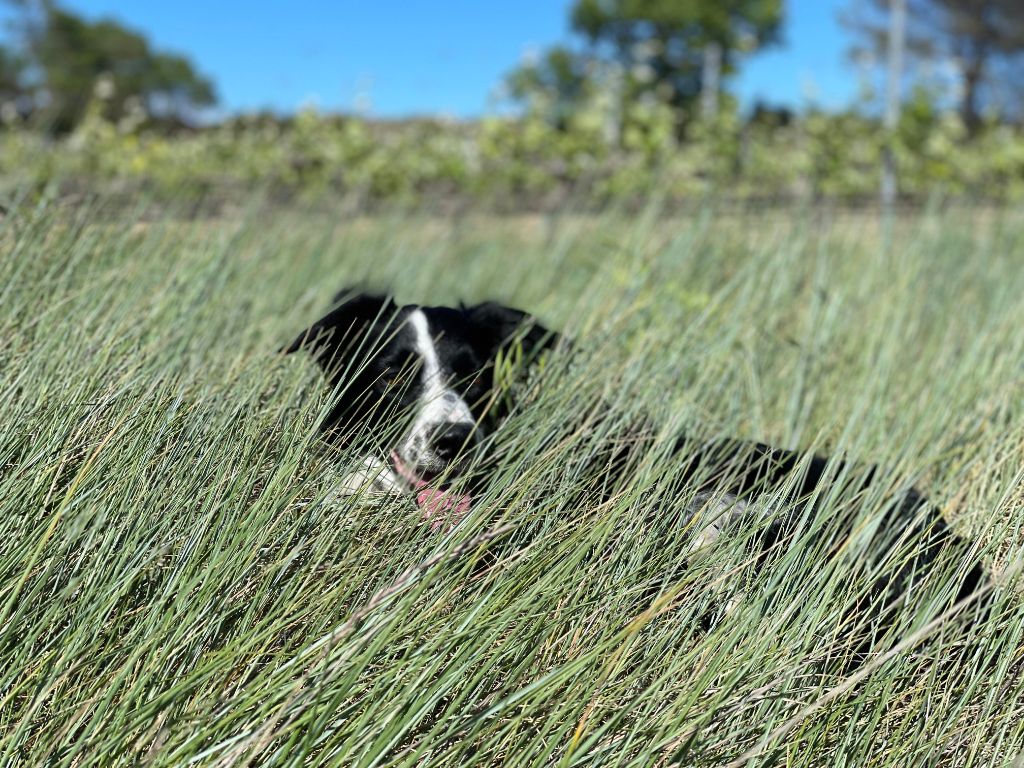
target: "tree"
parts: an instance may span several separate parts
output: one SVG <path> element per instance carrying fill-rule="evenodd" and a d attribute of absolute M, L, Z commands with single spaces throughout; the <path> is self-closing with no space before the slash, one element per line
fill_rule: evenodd
<path fill-rule="evenodd" d="M 105 117 L 118 120 L 133 103 L 140 103 L 151 117 L 158 120 L 188 121 L 197 110 L 215 103 L 216 97 L 212 82 L 197 73 L 184 57 L 154 51 L 144 36 L 108 19 L 90 22 L 48 0 L 33 4 L 22 1 L 24 17 L 21 25 L 24 56 L 35 75 L 36 104 L 41 118 L 54 134 L 70 131 L 81 119 L 99 84 L 103 84 Z"/>
<path fill-rule="evenodd" d="M 631 100 L 648 93 L 671 105 L 681 118 L 701 95 L 709 62 L 715 65 L 710 71 L 722 74 L 714 79 L 715 84 L 735 73 L 743 56 L 779 41 L 782 21 L 782 0 L 577 0 L 571 11 L 571 26 L 585 43 L 581 51 L 560 46 L 514 73 L 509 80 L 513 96 L 521 96 L 526 87 L 544 92 L 561 110 L 571 106 L 587 93 L 586 82 L 596 73 L 606 73 L 614 66 L 622 76 L 616 80 L 619 99 Z M 715 104 L 718 85 L 713 96 L 707 103 Z M 711 49 L 715 56 L 705 55 Z"/>
<path fill-rule="evenodd" d="M 961 117 L 970 131 L 976 130 L 986 109 L 1002 106 L 1004 110 L 1020 113 L 1024 108 L 1020 93 L 1012 87 L 1024 70 L 1024 3 L 1019 0 L 911 0 L 908 10 L 907 53 L 920 71 L 926 68 L 934 70 L 951 69 L 957 74 L 959 82 L 959 106 Z M 861 0 L 843 19 L 859 38 L 852 52 L 881 62 L 884 49 L 889 0 Z"/>
<path fill-rule="evenodd" d="M 782 0 L 578 0 L 572 11 L 572 27 L 585 37 L 594 50 L 605 52 L 619 62 L 631 76 L 634 88 L 660 90 L 675 107 L 687 110 L 701 93 L 708 47 L 717 50 L 718 66 L 723 76 L 735 73 L 741 58 L 745 55 L 779 41 L 782 21 Z"/>
<path fill-rule="evenodd" d="M 20 111 L 22 106 L 21 102 L 25 95 L 26 86 L 25 79 L 26 64 L 22 55 L 10 47 L 0 46 L 0 113 L 0 117 L 6 117 L 12 108 L 16 111 Z M 17 8 L 23 0 L 6 0 L 7 3 Z"/>
<path fill-rule="evenodd" d="M 541 93 L 552 102 L 549 106 L 552 120 L 560 129 L 564 129 L 570 116 L 587 96 L 592 85 L 591 62 L 585 57 L 564 46 L 556 46 L 540 56 L 537 60 L 527 62 L 507 78 L 508 94 L 518 101 L 527 101 Z"/>
<path fill-rule="evenodd" d="M 24 61 L 12 51 L 0 46 L 0 105 L 14 100 L 20 97 L 23 91 Z"/>
<path fill-rule="evenodd" d="M 898 183 L 894 142 L 900 116 L 900 87 L 903 77 L 903 61 L 906 43 L 906 26 L 907 0 L 890 0 L 890 14 L 887 47 L 887 92 L 884 125 L 886 134 L 883 155 L 883 165 L 881 191 L 881 203 L 886 210 L 891 212 L 898 192 Z"/>
<path fill-rule="evenodd" d="M 946 54 L 959 64 L 962 72 L 962 86 L 961 112 L 967 126 L 974 128 L 979 122 L 985 91 L 995 86 L 998 91 L 998 68 L 1008 63 L 1006 59 L 1024 55 L 1024 4 L 1017 0 L 932 0 L 940 12 L 937 20 L 938 44 L 944 44 Z M 998 97 L 994 92 L 987 95 Z"/>

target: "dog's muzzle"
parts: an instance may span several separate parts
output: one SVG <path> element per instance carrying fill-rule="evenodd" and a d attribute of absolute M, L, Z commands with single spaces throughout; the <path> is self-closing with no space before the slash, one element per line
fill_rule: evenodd
<path fill-rule="evenodd" d="M 472 500 L 469 495 L 455 493 L 448 489 L 444 489 L 420 475 L 402 459 L 396 451 L 392 451 L 390 458 L 395 472 L 408 486 L 410 491 L 414 493 L 417 505 L 421 510 L 425 519 L 429 521 L 432 530 L 436 531 L 446 528 L 450 531 L 470 512 Z"/>

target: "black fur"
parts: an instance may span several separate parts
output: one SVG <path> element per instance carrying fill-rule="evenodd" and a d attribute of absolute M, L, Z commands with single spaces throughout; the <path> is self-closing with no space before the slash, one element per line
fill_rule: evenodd
<path fill-rule="evenodd" d="M 731 493 L 745 500 L 781 489 L 786 489 L 784 501 L 796 511 L 813 496 L 827 491 L 827 485 L 844 477 L 844 496 L 866 492 L 877 479 L 879 467 L 853 467 L 839 459 L 807 455 L 757 442 L 721 439 L 698 445 L 680 438 L 675 450 L 685 451 L 686 460 L 679 477 L 696 481 L 700 491 Z M 973 560 L 971 545 L 951 529 L 939 510 L 918 489 L 910 487 L 896 492 L 877 525 L 877 532 L 868 551 L 868 561 L 883 562 L 901 537 L 909 537 L 919 544 L 914 556 L 904 560 L 895 568 L 889 566 L 886 578 L 877 585 L 873 595 L 886 603 L 895 600 L 941 557 L 952 557 L 967 564 L 956 590 L 954 600 L 963 600 L 976 590 L 986 578 L 983 566 Z M 769 528 L 763 543 L 765 550 L 775 546 L 785 531 L 785 517 Z M 841 531 L 849 526 L 839 525 Z"/>
<path fill-rule="evenodd" d="M 339 391 L 336 402 L 320 426 L 332 441 L 346 446 L 358 435 L 371 437 L 382 432 L 383 421 L 413 409 L 421 389 L 415 375 L 416 362 L 413 341 L 403 322 L 412 310 L 422 310 L 437 336 L 437 353 L 450 364 L 457 388 L 481 425 L 494 425 L 503 415 L 486 406 L 492 403 L 493 367 L 499 353 L 506 352 L 514 342 L 520 345 L 527 365 L 541 350 L 555 347 L 560 337 L 527 313 L 493 302 L 455 308 L 444 307 L 398 306 L 389 296 L 342 290 L 335 298 L 336 306 L 281 350 L 287 355 L 303 349 L 311 353 L 323 370 L 328 383 Z"/>
<path fill-rule="evenodd" d="M 343 292 L 335 308 L 296 337 L 283 351 L 287 354 L 303 349 L 312 353 L 339 396 L 321 427 L 333 439 L 347 444 L 357 432 L 372 437 L 383 433 L 381 421 L 397 410 L 414 408 L 419 393 L 414 346 L 403 320 L 414 310 L 422 310 L 436 336 L 435 349 L 457 381 L 456 386 L 482 429 L 500 427 L 502 399 L 493 397 L 493 368 L 496 358 L 517 341 L 528 364 L 541 350 L 556 347 L 562 338 L 522 311 L 491 302 L 455 308 L 399 306 L 386 296 Z M 878 477 L 877 469 L 849 466 L 840 460 L 813 456 L 760 443 L 735 440 L 697 441 L 680 437 L 673 450 L 680 462 L 673 485 L 699 491 L 730 494 L 746 500 L 788 488 L 781 501 L 790 511 L 768 526 L 760 542 L 760 563 L 783 544 L 794 518 L 816 494 L 827 490 L 842 478 L 847 493 L 865 492 Z M 870 544 L 868 564 L 881 563 L 885 573 L 867 600 L 880 623 L 888 611 L 941 557 L 957 558 L 963 572 L 952 599 L 964 600 L 985 581 L 985 571 L 972 559 L 971 545 L 952 531 L 936 508 L 913 487 L 895 492 Z M 602 477 L 625 475 L 636 456 L 650 445 L 651 428 L 639 439 L 625 439 L 600 460 Z M 909 534 L 919 545 L 913 555 L 889 561 L 900 539 Z M 850 531 L 852 521 L 837 521 L 837 530 Z M 391 446 L 379 445 L 376 449 L 386 452 Z"/>

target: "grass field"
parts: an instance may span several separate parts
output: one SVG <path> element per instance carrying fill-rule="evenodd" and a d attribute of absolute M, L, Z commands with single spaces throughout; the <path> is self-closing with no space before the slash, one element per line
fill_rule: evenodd
<path fill-rule="evenodd" d="M 342 218 L 254 207 L 229 217 L 188 222 L 160 212 L 48 204 L 16 206 L 0 223 L 0 751 L 4 765 L 686 765 L 888 766 L 1014 765 L 1024 748 L 1024 634 L 1017 573 L 1024 537 L 1024 214 L 1013 211 L 939 211 L 905 215 L 889 226 L 872 215 L 796 211 L 746 216 L 709 211 L 684 217 L 645 213 L 510 219 Z M 498 480 L 464 524 L 448 535 L 430 533 L 412 502 L 338 498 L 330 491 L 350 457 L 329 454 L 313 427 L 328 396 L 312 363 L 275 353 L 345 284 L 392 286 L 401 302 L 505 299 L 585 342 L 572 360 L 552 359 L 501 436 Z M 667 585 L 657 579 L 680 563 L 690 531 L 652 530 L 646 522 L 687 494 L 671 486 L 672 459 L 655 451 L 608 499 L 594 497 L 581 468 L 619 428 L 644 415 L 666 428 L 755 437 L 786 446 L 842 453 L 891 468 L 882 489 L 917 484 L 935 500 L 996 573 L 996 605 L 984 625 L 965 628 L 961 613 L 938 614 L 927 592 L 906 603 L 891 637 L 859 668 L 843 664 L 843 609 L 869 581 L 853 542 L 828 556 L 813 535 L 798 535 L 772 567 L 751 575 L 740 542 L 726 541 Z M 870 522 L 886 498 L 821 498 L 810 533 L 841 512 Z M 738 583 L 747 597 L 708 629 L 700 621 Z"/>

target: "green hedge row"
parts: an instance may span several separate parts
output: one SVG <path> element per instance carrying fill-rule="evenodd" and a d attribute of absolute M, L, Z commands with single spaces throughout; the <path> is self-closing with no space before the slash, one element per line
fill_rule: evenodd
<path fill-rule="evenodd" d="M 485 201 L 500 207 L 543 207 L 570 199 L 597 204 L 661 194 L 682 199 L 714 195 L 744 200 L 873 199 L 877 191 L 884 136 L 876 120 L 855 112 L 838 114 L 810 111 L 783 125 L 741 120 L 731 111 L 712 124 L 692 123 L 679 140 L 672 114 L 659 104 L 636 104 L 617 129 L 611 133 L 600 113 L 582 112 L 556 128 L 537 110 L 518 118 L 486 118 L 472 124 L 422 120 L 385 124 L 306 111 L 287 122 L 263 118 L 241 118 L 199 131 L 171 136 L 101 119 L 98 108 L 69 137 L 55 141 L 14 125 L 0 131 L 0 172 L 3 184 L 58 183 L 145 188 L 169 193 L 246 190 L 259 186 L 302 196 L 344 195 L 361 202 L 429 203 L 444 200 Z M 1015 200 L 1024 197 L 1024 130 L 992 123 L 969 139 L 958 119 L 923 102 L 907 105 L 895 142 L 902 195 L 916 200 L 939 195 L 991 200 Z"/>

